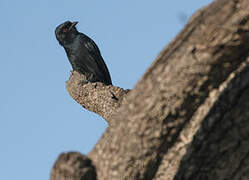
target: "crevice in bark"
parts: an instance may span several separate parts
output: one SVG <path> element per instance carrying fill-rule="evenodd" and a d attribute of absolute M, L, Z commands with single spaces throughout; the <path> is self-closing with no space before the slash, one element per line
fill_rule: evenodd
<path fill-rule="evenodd" d="M 230 143 L 228 140 L 227 144 L 229 148 L 225 147 L 223 143 L 221 148 L 219 146 L 226 136 L 230 136 L 232 130 L 240 123 L 230 119 L 230 116 L 234 110 L 235 111 L 236 107 L 242 107 L 239 104 L 245 100 L 244 96 L 249 93 L 249 64 L 228 86 L 214 105 L 208 114 L 204 119 L 200 129 L 195 136 L 192 143 L 188 149 L 187 153 L 187 157 L 183 157 L 182 162 L 176 177 L 175 176 L 175 180 L 190 179 L 192 180 L 197 179 L 222 179 L 224 178 L 220 178 L 220 174 L 217 175 L 217 171 L 218 167 L 215 167 L 218 160 L 222 160 L 227 161 L 228 157 L 234 152 L 239 149 L 241 144 L 240 139 L 241 138 L 238 134 L 234 134 L 234 138 L 230 139 Z M 230 174 L 235 173 L 238 167 L 234 164 L 234 170 L 230 170 Z M 223 177 L 230 179 L 233 175 L 229 176 L 227 175 Z M 241 155 L 241 159 L 246 156 Z"/>

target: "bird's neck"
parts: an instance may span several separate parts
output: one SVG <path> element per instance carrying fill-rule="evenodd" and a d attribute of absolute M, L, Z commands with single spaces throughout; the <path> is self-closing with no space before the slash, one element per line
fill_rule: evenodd
<path fill-rule="evenodd" d="M 78 34 L 77 32 L 72 32 L 68 34 L 67 34 L 66 38 L 64 40 L 63 44 L 65 45 L 69 45 L 73 43 L 76 38 Z"/>

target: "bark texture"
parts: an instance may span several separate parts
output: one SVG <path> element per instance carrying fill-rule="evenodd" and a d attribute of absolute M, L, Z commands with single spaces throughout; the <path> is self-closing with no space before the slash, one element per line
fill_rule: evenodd
<path fill-rule="evenodd" d="M 216 0 L 210 5 L 199 10 L 189 21 L 182 32 L 163 50 L 132 91 L 128 93 L 121 88 L 110 86 L 106 86 L 100 83 L 80 83 L 81 75 L 73 73 L 67 85 L 67 89 L 72 97 L 84 107 L 101 115 L 109 122 L 109 126 L 95 147 L 88 155 L 96 168 L 97 180 L 176 180 L 199 179 L 203 180 L 248 179 L 249 175 L 249 0 Z"/>
<path fill-rule="evenodd" d="M 95 168 L 92 164 L 90 159 L 88 157 L 83 155 L 78 152 L 70 152 L 68 153 L 62 153 L 58 158 L 52 169 L 51 173 L 50 180 L 86 180 L 84 179 L 91 180 L 96 180 L 96 172 Z"/>
<path fill-rule="evenodd" d="M 102 83 L 97 82 L 95 83 L 88 83 L 85 76 L 84 75 L 77 72 L 78 71 L 73 71 L 70 77 L 70 79 L 66 82 L 66 86 L 67 90 L 72 97 L 74 99 L 85 108 L 100 115 L 101 116 L 106 119 L 109 124 L 110 124 L 112 119 L 110 118 L 111 116 L 122 103 L 126 94 L 130 91 L 128 90 L 124 90 L 121 88 L 109 85 L 110 86 L 107 86 Z"/>

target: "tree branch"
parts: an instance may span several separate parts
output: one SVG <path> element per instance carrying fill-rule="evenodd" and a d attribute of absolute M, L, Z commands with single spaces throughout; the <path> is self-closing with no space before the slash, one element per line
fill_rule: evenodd
<path fill-rule="evenodd" d="M 108 123 L 111 124 L 111 118 L 110 118 L 112 115 L 122 103 L 125 96 L 129 91 L 130 90 L 124 90 L 121 88 L 114 86 L 108 85 L 110 86 L 104 85 L 105 84 L 99 82 L 93 83 L 89 83 L 86 81 L 86 77 L 82 74 L 81 74 L 76 71 L 74 71 L 71 75 L 69 80 L 66 82 L 66 86 L 67 90 L 73 99 L 87 109 L 98 114 L 107 120 Z"/>
<path fill-rule="evenodd" d="M 162 162 L 168 167 L 177 155 L 173 154 L 171 161 L 163 161 L 163 157 L 170 156 L 169 150 L 175 146 L 183 129 L 187 126 L 201 105 L 208 101 L 209 94 L 217 89 L 220 89 L 229 76 L 238 69 L 248 56 L 249 50 L 248 43 L 249 1 L 245 0 L 237 1 L 217 0 L 208 7 L 203 9 L 194 16 L 191 19 L 185 28 L 165 50 L 159 55 L 157 59 L 148 70 L 141 80 L 127 97 L 127 102 L 123 104 L 115 115 L 112 116 L 114 122 L 120 122 L 109 127 L 89 156 L 96 164 L 101 179 L 152 179 L 157 173 Z M 174 166 L 176 172 L 180 165 L 180 160 L 177 160 Z M 175 173 L 167 174 L 167 179 L 174 179 Z M 205 116 L 200 122 L 192 122 L 199 124 L 205 120 Z M 213 106 L 207 107 L 206 111 L 210 111 Z M 184 146 L 183 152 L 186 152 L 188 146 Z M 189 134 L 192 139 L 194 134 Z"/>
<path fill-rule="evenodd" d="M 74 72 L 67 83 L 67 89 L 72 97 L 84 107 L 103 116 L 109 122 L 109 126 L 95 147 L 88 155 L 96 167 L 99 180 L 123 180 L 156 179 L 154 180 L 191 179 L 241 179 L 248 177 L 249 159 L 248 141 L 249 129 L 249 115 L 248 111 L 249 105 L 249 52 L 249 0 L 216 0 L 215 2 L 197 12 L 190 20 L 183 30 L 160 54 L 133 90 L 126 97 L 127 91 L 117 87 L 107 86 L 100 83 L 86 83 L 83 76 L 78 73 Z M 121 100 L 125 97 L 125 101 Z"/>
<path fill-rule="evenodd" d="M 97 180 L 96 170 L 91 161 L 87 156 L 85 156 L 78 152 L 70 152 L 66 153 L 63 153 L 59 156 L 54 165 L 51 172 L 50 180 Z"/>

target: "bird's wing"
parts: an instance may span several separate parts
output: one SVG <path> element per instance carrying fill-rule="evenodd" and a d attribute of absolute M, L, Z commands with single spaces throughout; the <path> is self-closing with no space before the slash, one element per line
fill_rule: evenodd
<path fill-rule="evenodd" d="M 112 84 L 111 78 L 107 67 L 101 55 L 100 51 L 98 47 L 93 40 L 92 41 L 89 37 L 85 37 L 88 39 L 85 42 L 84 40 L 84 45 L 87 49 L 90 54 L 93 58 L 92 60 L 96 62 L 93 63 L 96 63 L 98 69 L 96 73 L 97 73 L 96 76 L 100 76 L 101 79 L 105 78 L 105 82 L 108 84 Z"/>

